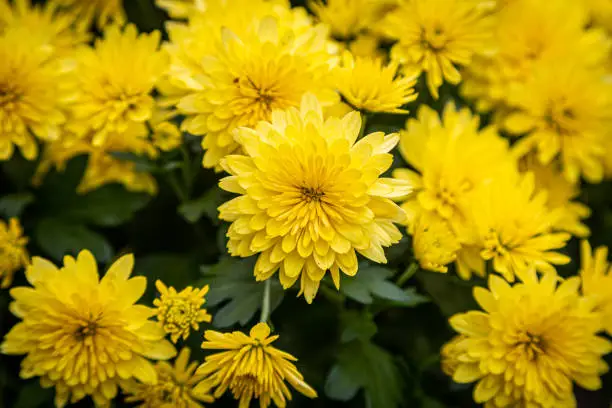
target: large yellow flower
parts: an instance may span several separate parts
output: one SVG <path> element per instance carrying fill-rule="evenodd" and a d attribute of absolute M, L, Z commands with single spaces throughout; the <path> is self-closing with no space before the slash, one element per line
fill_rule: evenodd
<path fill-rule="evenodd" d="M 146 358 L 167 359 L 175 355 L 175 349 L 164 337 L 164 332 L 160 325 L 147 319 L 153 315 L 153 309 L 134 303 L 145 293 L 146 277 L 129 278 L 134 264 L 133 255 L 125 256 L 116 261 L 100 281 L 96 261 L 89 251 L 83 250 L 76 259 L 69 256 L 64 257 L 64 266 L 59 269 L 47 260 L 35 257 L 25 274 L 32 287 L 19 287 L 11 289 L 11 295 L 14 299 L 10 310 L 22 320 L 7 334 L 1 347 L 4 354 L 25 354 L 22 364 L 21 378 L 41 377 L 41 384 L 47 387 L 56 386 L 55 405 L 62 408 L 69 400 L 72 404 L 90 394 L 97 407 L 108 407 L 117 393 L 117 386 L 120 381 L 135 378 L 146 383 L 154 383 L 157 378 L 154 367 Z"/>
<path fill-rule="evenodd" d="M 385 21 L 387 34 L 398 40 L 392 51 L 392 58 L 406 65 L 407 69 L 412 72 L 425 72 L 428 89 L 434 98 L 438 98 L 438 89 L 445 80 L 453 84 L 458 84 L 461 80 L 461 75 L 456 66 L 469 65 L 474 55 L 481 54 L 489 50 L 488 40 L 492 33 L 492 22 L 489 16 L 472 2 L 461 0 L 412 0 L 402 2 L 397 9 L 389 14 Z"/>
<path fill-rule="evenodd" d="M 576 277 L 565 280 L 557 287 L 558 277 L 554 274 L 548 274 L 538 280 L 535 271 L 531 270 L 521 275 L 522 282 L 511 286 L 498 276 L 492 275 L 489 279 L 489 290 L 478 287 L 474 289 L 474 297 L 485 311 L 471 311 L 453 316 L 449 323 L 460 335 L 443 350 L 444 366 L 456 382 L 465 383 L 478 382 L 474 390 L 474 400 L 488 408 L 514 407 L 519 408 L 572 408 L 576 406 L 572 385 L 573 380 L 584 388 L 593 390 L 601 387 L 600 375 L 606 372 L 608 367 L 601 357 L 612 350 L 612 344 L 607 340 L 596 335 L 601 328 L 599 315 L 593 311 L 594 301 L 579 295 L 580 278 Z"/>
<path fill-rule="evenodd" d="M 21 31 L 13 30 L 0 35 L 0 161 L 10 159 L 17 146 L 26 159 L 31 160 L 37 156 L 38 150 L 36 138 L 44 140 L 56 140 L 60 134 L 60 128 L 66 119 L 67 100 L 69 96 L 68 73 L 60 60 L 56 58 L 52 48 L 44 46 L 32 38 L 22 35 Z"/>
<path fill-rule="evenodd" d="M 547 198 L 547 191 L 536 191 L 535 182 L 532 172 L 521 176 L 514 172 L 499 176 L 489 184 L 481 189 L 474 195 L 472 205 L 472 222 L 478 237 L 478 245 L 481 249 L 481 256 L 486 260 L 493 260 L 493 269 L 503 275 L 511 283 L 517 274 L 534 266 L 538 271 L 555 274 L 554 266 L 571 262 L 569 257 L 555 251 L 565 246 L 571 235 L 564 232 L 551 232 L 563 213 L 549 209 L 546 204 Z"/>
<path fill-rule="evenodd" d="M 0 219 L 0 278 L 2 278 L 0 285 L 1 288 L 6 288 L 11 285 L 15 272 L 21 268 L 27 266 L 29 262 L 29 257 L 26 248 L 28 242 L 27 238 L 23 236 L 23 231 L 21 226 L 16 218 L 11 218 L 8 223 Z"/>
<path fill-rule="evenodd" d="M 291 355 L 275 348 L 271 344 L 280 336 L 276 335 L 270 336 L 270 327 L 265 323 L 259 323 L 252 328 L 248 336 L 241 332 L 223 333 L 209 330 L 205 331 L 205 340 L 202 344 L 202 348 L 209 350 L 220 350 L 206 358 L 205 363 L 198 368 L 197 373 L 208 377 L 207 379 L 215 389 L 214 395 L 217 399 L 229 389 L 235 399 L 239 400 L 239 408 L 249 408 L 252 399 L 259 399 L 259 407 L 266 408 L 273 403 L 279 408 L 285 408 L 287 400 L 291 400 L 291 394 L 284 381 L 309 398 L 317 398 L 317 393 L 305 381 L 293 363 L 298 360 Z"/>
<path fill-rule="evenodd" d="M 301 291 L 308 302 L 312 301 L 325 274 L 329 270 L 337 288 L 340 284 L 340 270 L 351 277 L 357 273 L 357 252 L 377 263 L 387 262 L 383 249 L 401 240 L 401 234 L 393 222 L 402 222 L 405 214 L 391 199 L 405 195 L 411 190 L 408 182 L 378 177 L 391 166 L 393 158 L 389 153 L 400 139 L 396 134 L 385 135 L 381 132 L 373 133 L 355 143 L 360 131 L 361 121 L 358 112 L 351 112 L 342 118 L 332 117 L 324 120 L 321 106 L 313 95 L 305 95 L 300 110 L 292 108 L 287 111 L 274 111 L 271 122 L 261 122 L 256 129 L 242 128 L 235 134 L 247 155 L 229 155 L 222 163 L 224 169 L 232 175 L 221 180 L 220 186 L 224 189 L 241 195 L 219 207 L 221 219 L 232 222 L 228 232 L 228 247 L 231 255 L 244 257 L 259 254 L 254 276 L 260 281 L 268 279 L 279 271 L 280 283 L 287 289 L 301 277 Z"/>
<path fill-rule="evenodd" d="M 582 288 L 584 295 L 595 297 L 597 304 L 597 309 L 601 312 L 603 319 L 603 328 L 612 336 L 612 268 L 608 261 L 608 248 L 604 246 L 600 246 L 593 251 L 587 240 L 581 242 L 581 262 L 580 275 L 582 279 Z"/>
<path fill-rule="evenodd" d="M 249 16 L 251 20 L 245 27 L 218 28 L 215 24 L 204 25 L 204 29 L 198 27 L 198 21 L 193 22 L 194 34 L 186 35 L 189 39 L 179 40 L 175 46 L 169 48 L 174 60 L 169 81 L 179 90 L 178 109 L 188 117 L 183 123 L 182 129 L 196 135 L 203 135 L 202 147 L 206 150 L 203 162 L 205 167 L 217 167 L 222 157 L 237 151 L 239 147 L 232 135 L 233 130 L 241 126 L 254 126 L 261 120 L 269 120 L 273 110 L 297 106 L 305 92 L 314 92 L 325 102 L 331 104 L 337 101 L 337 96 L 327 83 L 331 70 L 332 57 L 328 51 L 327 31 L 321 26 L 299 29 L 273 14 L 259 19 Z M 285 20 L 297 19 L 296 24 L 301 27 L 302 16 L 298 11 L 290 14 L 287 10 Z M 180 56 L 195 47 L 194 54 L 200 57 L 195 62 L 191 56 L 188 60 Z M 174 29 L 176 33 L 185 35 L 184 31 Z M 201 41 L 205 44 L 193 45 L 194 41 Z M 203 13 L 202 20 L 209 13 Z"/>
<path fill-rule="evenodd" d="M 344 52 L 342 66 L 338 67 L 335 74 L 335 84 L 342 95 L 350 105 L 356 109 L 369 112 L 404 113 L 408 112 L 400 107 L 416 99 L 417 95 L 414 90 L 416 80 L 398 73 L 398 64 L 394 62 L 384 66 L 382 60 L 377 58 L 365 58 L 359 57 L 355 58 L 348 52 Z"/>
<path fill-rule="evenodd" d="M 114 22 L 118 24 L 123 24 L 126 19 L 123 7 L 123 0 L 53 0 L 75 14 L 78 15 L 82 26 L 86 26 L 92 23 L 96 24 L 98 28 L 103 28 L 107 23 Z"/>
<path fill-rule="evenodd" d="M 536 69 L 528 80 L 514 88 L 509 101 L 515 110 L 506 117 L 504 122 L 506 129 L 515 134 L 527 134 L 518 141 L 515 150 L 519 155 L 535 152 L 539 161 L 546 165 L 556 158 L 560 160 L 564 176 L 572 183 L 576 183 L 582 174 L 589 182 L 600 182 L 604 174 L 603 157 L 605 150 L 605 142 L 611 135 L 610 128 L 612 124 L 612 87 L 601 72 L 570 63 L 543 64 Z"/>
<path fill-rule="evenodd" d="M 126 402 L 132 403 L 136 402 L 138 408 L 204 408 L 203 403 L 211 403 L 215 400 L 210 393 L 211 383 L 201 375 L 194 374 L 199 363 L 195 361 L 189 362 L 191 350 L 185 346 L 180 352 L 173 365 L 163 361 L 159 362 L 154 366 L 157 373 L 157 382 L 153 384 L 146 384 L 135 381 L 121 383 L 122 390 L 127 393 Z"/>

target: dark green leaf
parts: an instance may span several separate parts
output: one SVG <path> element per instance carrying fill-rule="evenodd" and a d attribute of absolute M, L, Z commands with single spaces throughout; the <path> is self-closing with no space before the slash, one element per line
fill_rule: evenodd
<path fill-rule="evenodd" d="M 350 310 L 342 313 L 341 318 L 342 329 L 341 336 L 341 341 L 347 343 L 356 340 L 361 340 L 366 341 L 372 338 L 377 333 L 377 327 L 373 320 L 372 315 L 367 312 L 361 312 L 354 310 Z"/>
<path fill-rule="evenodd" d="M 223 201 L 221 190 L 217 187 L 213 187 L 202 196 L 194 200 L 185 203 L 180 206 L 178 210 L 181 215 L 190 223 L 195 223 L 204 215 L 214 221 L 218 220 L 217 213 L 217 208 Z"/>
<path fill-rule="evenodd" d="M 53 399 L 53 389 L 46 389 L 42 388 L 37 380 L 31 380 L 26 385 L 22 386 L 15 402 L 12 408 L 36 408 L 44 406 L 51 406 Z"/>
<path fill-rule="evenodd" d="M 253 318 L 261 307 L 264 289 L 264 283 L 255 281 L 253 275 L 254 259 L 226 258 L 214 266 L 202 268 L 204 276 L 202 283 L 211 285 L 207 301 L 210 306 L 220 306 L 213 318 L 213 325 L 220 328 L 228 327 L 238 323 L 244 326 Z M 270 301 L 270 309 L 272 313 L 280 304 L 285 293 L 277 280 L 273 278 L 271 282 Z"/>
<path fill-rule="evenodd" d="M 325 386 L 325 393 L 329 398 L 340 401 L 349 401 L 354 397 L 361 386 L 361 384 L 351 377 L 350 373 L 347 373 L 345 367 L 337 364 L 333 366 L 326 379 Z"/>
<path fill-rule="evenodd" d="M 64 255 L 77 255 L 81 250 L 86 249 L 90 250 L 98 262 L 107 262 L 113 257 L 113 249 L 106 239 L 101 235 L 89 229 L 84 225 L 71 223 L 58 219 L 47 218 L 40 221 L 37 226 L 35 233 L 35 237 L 37 242 L 46 253 L 57 261 L 61 261 Z"/>
<path fill-rule="evenodd" d="M 458 277 L 434 272 L 422 271 L 416 275 L 423 285 L 424 289 L 446 316 L 450 316 L 456 313 L 473 309 L 478 307 L 472 295 L 473 284 L 474 280 L 467 282 L 461 281 Z"/>
<path fill-rule="evenodd" d="M 15 217 L 19 217 L 22 213 L 26 206 L 30 205 L 34 200 L 34 196 L 30 193 L 19 193 L 15 194 L 10 194 L 0 198 L 0 215 L 1 215 L 7 218 Z"/>

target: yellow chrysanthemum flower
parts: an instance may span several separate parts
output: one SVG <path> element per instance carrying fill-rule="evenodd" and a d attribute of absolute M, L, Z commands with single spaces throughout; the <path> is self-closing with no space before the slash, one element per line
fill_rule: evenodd
<path fill-rule="evenodd" d="M 510 97 L 510 103 L 516 110 L 509 114 L 504 121 L 505 128 L 515 134 L 527 134 L 518 141 L 514 150 L 519 155 L 535 152 L 539 161 L 543 164 L 547 164 L 559 157 L 564 176 L 572 183 L 576 183 L 582 174 L 589 182 L 600 182 L 604 174 L 603 157 L 605 150 L 605 140 L 611 136 L 610 129 L 612 125 L 612 100 L 611 96 L 612 86 L 599 71 L 567 64 L 542 64 L 524 84 L 516 87 Z"/>
<path fill-rule="evenodd" d="M 545 166 L 538 163 L 536 159 L 530 156 L 521 161 L 522 170 L 530 172 L 534 174 L 537 191 L 544 190 L 547 192 L 547 207 L 556 212 L 561 213 L 553 225 L 553 229 L 568 232 L 577 237 L 584 238 L 590 235 L 590 231 L 587 225 L 584 224 L 582 220 L 589 217 L 591 213 L 590 208 L 581 202 L 575 201 L 580 194 L 580 186 L 566 180 L 558 167 L 557 163 L 552 163 Z"/>
<path fill-rule="evenodd" d="M 593 311 L 594 301 L 579 295 L 580 279 L 575 277 L 565 280 L 557 287 L 558 277 L 554 274 L 548 274 L 538 280 L 535 271 L 531 270 L 521 275 L 522 282 L 511 286 L 498 276 L 492 275 L 489 279 L 489 290 L 478 287 L 474 289 L 474 297 L 485 311 L 472 311 L 453 316 L 449 323 L 461 335 L 444 351 L 445 369 L 452 372 L 453 381 L 460 383 L 478 382 L 474 390 L 474 400 L 488 408 L 516 407 L 571 408 L 576 406 L 572 384 L 573 380 L 584 388 L 593 390 L 601 387 L 600 375 L 609 369 L 602 356 L 612 351 L 612 343 L 596 334 L 601 328 L 599 315 Z"/>
<path fill-rule="evenodd" d="M 97 28 L 102 28 L 111 22 L 121 25 L 127 21 L 123 7 L 123 0 L 53 0 L 70 11 L 79 16 L 82 26 L 87 26 L 95 22 Z"/>
<path fill-rule="evenodd" d="M 279 270 L 280 281 L 284 288 L 290 287 L 300 278 L 301 292 L 310 304 L 316 294 L 321 280 L 328 270 L 337 288 L 340 284 L 340 270 L 351 277 L 357 273 L 357 252 L 375 262 L 385 263 L 386 259 L 383 248 L 398 242 L 402 237 L 394 222 L 404 221 L 404 213 L 391 199 L 406 195 L 410 190 L 409 183 L 379 176 L 392 165 L 393 156 L 389 154 L 400 138 L 395 134 L 385 135 L 381 132 L 373 133 L 356 142 L 362 124 L 358 112 L 351 112 L 342 118 L 332 117 L 324 119 L 321 105 L 313 95 L 305 95 L 300 110 L 292 108 L 286 111 L 274 111 L 271 122 L 260 122 L 256 129 L 240 128 L 236 135 L 247 155 L 229 155 L 222 163 L 223 168 L 232 175 L 221 180 L 221 188 L 241 195 L 219 207 L 220 219 L 232 222 L 228 232 L 228 248 L 231 255 L 244 257 L 260 254 L 254 270 L 257 281 L 267 280 Z"/>
<path fill-rule="evenodd" d="M 236 34 L 228 28 L 218 28 L 214 25 L 208 30 L 201 30 L 198 36 L 203 42 L 212 41 L 212 46 L 199 61 L 191 61 L 187 67 L 175 57 L 170 80 L 185 92 L 177 104 L 180 111 L 187 117 L 182 126 L 183 130 L 196 135 L 204 135 L 202 146 L 206 151 L 203 162 L 205 167 L 217 167 L 223 157 L 240 149 L 233 137 L 233 130 L 241 126 L 254 126 L 261 120 L 269 120 L 272 110 L 298 106 L 303 95 L 311 91 L 329 105 L 337 101 L 337 95 L 326 82 L 330 81 L 332 56 L 328 51 L 327 32 L 322 26 L 314 27 L 310 26 L 300 32 L 286 25 L 280 18 L 269 16 L 251 21 L 246 28 L 240 27 Z M 179 45 L 178 49 L 170 50 L 171 54 L 187 52 Z M 183 41 L 184 47 L 191 47 L 192 41 Z M 214 41 L 219 35 L 215 28 L 222 32 L 222 39 Z M 297 18 L 287 12 L 287 19 Z"/>
<path fill-rule="evenodd" d="M 157 308 L 156 312 L 158 321 L 162 324 L 165 331 L 171 335 L 171 339 L 175 344 L 181 336 L 185 341 L 192 330 L 199 330 L 199 323 L 204 322 L 210 323 L 213 317 L 202 307 L 205 302 L 204 296 L 208 293 L 209 289 L 208 284 L 201 289 L 195 289 L 190 286 L 178 293 L 174 287 L 166 287 L 161 281 L 157 280 L 155 285 L 160 293 L 160 298 L 154 300 L 154 304 Z"/>
<path fill-rule="evenodd" d="M 33 160 L 38 154 L 37 138 L 44 140 L 54 140 L 59 137 L 61 125 L 65 122 L 67 102 L 69 95 L 67 71 L 61 61 L 55 57 L 52 48 L 44 47 L 33 39 L 19 35 L 19 31 L 12 31 L 0 35 L 0 161 L 11 159 L 16 146 L 27 160 Z"/>
<path fill-rule="evenodd" d="M 418 112 L 418 117 L 407 121 L 406 130 L 400 132 L 400 140 L 399 149 L 406 162 L 416 170 L 396 169 L 393 174 L 396 178 L 409 181 L 414 187 L 414 192 L 402 206 L 412 220 L 422 211 L 435 212 L 450 223 L 452 228 L 462 241 L 468 241 L 469 234 L 465 232 L 473 201 L 473 193 L 483 185 L 491 182 L 499 173 L 511 171 L 515 162 L 508 149 L 508 143 L 491 127 L 479 131 L 479 118 L 466 109 L 457 110 L 452 104 L 448 104 L 441 118 L 432 108 L 423 105 Z"/>
<path fill-rule="evenodd" d="M 180 352 L 173 365 L 164 361 L 156 363 L 157 380 L 156 384 L 145 384 L 132 381 L 121 384 L 123 391 L 128 394 L 124 401 L 131 403 L 138 403 L 137 407 L 142 408 L 204 408 L 203 403 L 211 403 L 215 400 L 210 393 L 211 386 L 203 376 L 194 373 L 199 364 L 195 361 L 189 362 L 191 350 L 185 346 Z"/>
<path fill-rule="evenodd" d="M 412 236 L 414 255 L 422 268 L 427 270 L 445 273 L 448 271 L 447 265 L 453 262 L 457 259 L 457 253 L 462 246 L 447 221 L 435 213 L 429 212 L 424 212 L 418 215 L 413 227 L 409 230 Z"/>
<path fill-rule="evenodd" d="M 612 267 L 608 262 L 608 248 L 604 246 L 600 246 L 593 251 L 587 240 L 581 241 L 581 262 L 580 275 L 582 279 L 582 288 L 584 295 L 594 297 L 597 303 L 597 310 L 601 312 L 603 319 L 603 328 L 612 336 Z"/>
<path fill-rule="evenodd" d="M 28 242 L 27 238 L 23 236 L 23 231 L 21 226 L 16 218 L 11 218 L 8 223 L 0 219 L 0 278 L 2 278 L 0 285 L 1 288 L 6 288 L 11 285 L 15 272 L 29 264 L 29 257 L 26 248 Z"/>
<path fill-rule="evenodd" d="M 291 400 L 291 394 L 284 381 L 286 381 L 299 392 L 310 398 L 316 398 L 318 393 L 305 382 L 303 377 L 292 362 L 298 360 L 291 355 L 270 345 L 280 336 L 276 335 L 270 336 L 270 329 L 266 323 L 259 323 L 252 328 L 248 336 L 241 332 L 223 333 L 209 330 L 205 331 L 205 340 L 202 344 L 203 349 L 220 351 L 207 357 L 204 364 L 199 367 L 196 373 L 205 376 L 215 389 L 214 395 L 217 399 L 229 389 L 235 399 L 239 400 L 239 408 L 249 408 L 252 399 L 259 399 L 259 407 L 266 408 L 273 403 L 279 408 L 285 408 L 287 400 Z"/>
<path fill-rule="evenodd" d="M 0 0 L 0 33 L 15 32 L 23 38 L 27 38 L 33 44 L 37 44 L 42 47 L 51 48 L 54 56 L 65 56 L 72 53 L 75 47 L 84 43 L 89 39 L 89 34 L 83 29 L 76 27 L 78 17 L 72 13 L 65 12 L 59 9 L 56 1 L 47 2 L 44 6 L 31 4 L 31 0 L 14 0 L 11 5 L 10 0 Z"/>
<path fill-rule="evenodd" d="M 489 16 L 473 3 L 462 0 L 411 0 L 402 2 L 398 8 L 389 14 L 385 21 L 387 34 L 398 40 L 391 53 L 392 58 L 404 64 L 410 72 L 426 72 L 427 87 L 434 98 L 438 98 L 438 89 L 445 80 L 453 84 L 458 84 L 461 80 L 461 75 L 456 66 L 469 65 L 474 55 L 484 53 L 489 50 L 488 40 L 492 33 L 492 22 Z"/>
<path fill-rule="evenodd" d="M 336 69 L 335 78 L 335 84 L 342 95 L 351 106 L 358 110 L 370 112 L 404 113 L 408 112 L 400 107 L 416 99 L 417 95 L 414 90 L 416 79 L 398 74 L 398 64 L 394 62 L 384 66 L 381 59 L 354 57 L 348 52 L 344 52 L 342 65 Z"/>
<path fill-rule="evenodd" d="M 25 354 L 21 367 L 21 377 L 25 379 L 40 376 L 42 386 L 56 388 L 55 407 L 64 407 L 69 400 L 72 404 L 88 395 L 92 397 L 97 407 L 108 407 L 117 393 L 117 386 L 120 381 L 135 378 L 145 383 L 154 383 L 157 378 L 154 366 L 146 359 L 169 359 L 177 353 L 171 343 L 164 339 L 164 332 L 160 324 L 147 320 L 155 313 L 152 309 L 135 303 L 144 293 L 146 286 L 146 277 L 129 278 L 133 267 L 134 259 L 131 255 L 124 256 L 115 262 L 100 281 L 96 261 L 89 251 L 83 250 L 76 259 L 69 256 L 64 257 L 64 266 L 59 269 L 49 261 L 34 256 L 25 276 L 33 287 L 17 287 L 9 291 L 14 300 L 10 311 L 23 320 L 10 330 L 0 348 L 4 354 Z"/>
<path fill-rule="evenodd" d="M 325 3 L 320 0 L 308 0 L 309 7 L 319 20 L 330 27 L 332 35 L 340 40 L 349 40 L 354 38 L 363 32 L 377 25 L 386 11 L 393 7 L 395 0 L 327 0 Z"/>

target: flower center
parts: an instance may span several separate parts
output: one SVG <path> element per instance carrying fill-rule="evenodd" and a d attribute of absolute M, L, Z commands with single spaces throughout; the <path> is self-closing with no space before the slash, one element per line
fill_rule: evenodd
<path fill-rule="evenodd" d="M 0 83 L 0 107 L 5 109 L 10 110 L 14 108 L 14 104 L 19 101 L 20 95 L 18 90 L 16 86 L 8 83 Z"/>
<path fill-rule="evenodd" d="M 421 46 L 426 49 L 429 49 L 436 52 L 441 51 L 447 45 L 448 39 L 445 34 L 444 29 L 438 24 L 436 24 L 432 27 L 421 27 L 421 33 L 420 38 Z"/>
<path fill-rule="evenodd" d="M 502 242 L 498 233 L 493 229 L 491 229 L 484 239 L 484 244 L 485 248 L 492 252 L 497 256 L 502 256 L 506 255 L 511 248 L 507 245 Z"/>
<path fill-rule="evenodd" d="M 303 198 L 306 202 L 319 201 L 325 196 L 325 194 L 321 189 L 317 188 L 302 187 L 300 190 Z"/>
<path fill-rule="evenodd" d="M 262 394 L 264 390 L 262 385 L 256 375 L 249 373 L 244 374 L 235 376 L 230 386 L 230 389 L 235 399 L 240 399 L 240 397 L 244 395 L 255 396 L 257 399 Z"/>
<path fill-rule="evenodd" d="M 179 330 L 185 329 L 190 327 L 192 323 L 197 323 L 197 316 L 199 308 L 191 301 L 179 297 L 167 301 L 164 308 L 165 309 L 162 313 L 163 317 L 164 325 L 168 326 L 172 326 Z"/>
<path fill-rule="evenodd" d="M 556 133 L 563 135 L 569 135 L 574 133 L 576 117 L 576 113 L 572 108 L 565 106 L 563 102 L 558 105 L 551 102 L 544 116 L 544 120 L 547 126 Z"/>
<path fill-rule="evenodd" d="M 95 336 L 96 332 L 99 327 L 98 323 L 95 321 L 89 321 L 84 325 L 80 326 L 75 332 L 75 338 L 80 341 L 84 341 L 86 338 L 90 337 Z"/>
<path fill-rule="evenodd" d="M 537 359 L 539 355 L 545 353 L 545 343 L 543 339 L 540 335 L 535 335 L 527 331 L 519 336 L 519 340 L 517 341 L 516 346 L 526 356 L 529 361 L 532 361 Z"/>

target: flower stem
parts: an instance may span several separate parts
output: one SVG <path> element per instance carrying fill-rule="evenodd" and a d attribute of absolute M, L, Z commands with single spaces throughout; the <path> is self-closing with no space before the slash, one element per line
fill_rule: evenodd
<path fill-rule="evenodd" d="M 358 139 L 361 139 L 365 134 L 366 129 L 369 116 L 367 113 L 362 112 L 361 115 L 362 121 Z"/>
<path fill-rule="evenodd" d="M 269 319 L 270 309 L 270 294 L 271 280 L 267 279 L 264 283 L 264 291 L 262 299 L 262 305 L 261 309 L 260 322 L 267 323 Z"/>
<path fill-rule="evenodd" d="M 396 283 L 398 287 L 402 287 L 405 283 L 407 281 L 418 271 L 419 267 L 417 263 L 413 261 L 406 269 L 402 275 L 398 278 Z"/>

